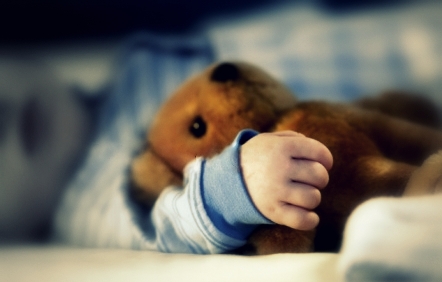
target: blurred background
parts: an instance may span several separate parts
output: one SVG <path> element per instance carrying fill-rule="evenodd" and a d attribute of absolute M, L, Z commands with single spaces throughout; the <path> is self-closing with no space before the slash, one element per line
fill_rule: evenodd
<path fill-rule="evenodd" d="M 11 43 L 18 42 L 22 43 L 56 41 L 74 39 L 101 39 L 119 36 L 124 36 L 135 30 L 151 30 L 163 32 L 185 32 L 198 26 L 214 17 L 223 17 L 240 13 L 248 13 L 258 9 L 268 9 L 280 4 L 289 3 L 303 3 L 312 4 L 319 8 L 331 13 L 346 13 L 370 9 L 383 8 L 406 4 L 412 2 L 422 2 L 426 1 L 400 0 L 361 0 L 357 1 L 345 0 L 239 0 L 217 0 L 209 1 L 197 0 L 189 1 L 167 0 L 151 0 L 143 1 L 133 0 L 121 1 L 115 0 L 109 1 L 87 0 L 65 1 L 46 0 L 42 1 L 21 0 L 19 1 L 3 1 L 1 12 L 1 29 L 2 39 Z"/>
<path fill-rule="evenodd" d="M 134 50 L 150 54 L 156 61 L 149 65 L 149 73 L 155 80 L 156 86 L 146 86 L 153 99 L 150 103 L 155 108 L 184 79 L 214 61 L 229 59 L 241 59 L 260 65 L 286 84 L 302 99 L 326 99 L 336 101 L 347 101 L 388 89 L 407 89 L 421 93 L 439 105 L 442 101 L 440 90 L 442 86 L 442 4 L 435 0 L 364 0 L 360 1 L 342 0 L 216 0 L 210 1 L 144 0 L 105 1 L 89 0 L 64 1 L 44 0 L 40 1 L 19 0 L 0 3 L 0 242 L 42 241 L 48 237 L 53 215 L 64 189 L 72 177 L 81 167 L 91 142 L 97 133 L 96 123 L 101 111 L 100 101 L 126 80 L 120 74 Z M 180 63 L 170 63 L 186 59 L 186 68 Z"/>

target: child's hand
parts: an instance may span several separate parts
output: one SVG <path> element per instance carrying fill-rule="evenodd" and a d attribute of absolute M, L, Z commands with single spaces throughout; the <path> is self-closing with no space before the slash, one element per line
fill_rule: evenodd
<path fill-rule="evenodd" d="M 329 179 L 328 172 L 332 166 L 333 160 L 331 153 L 322 143 L 306 137 L 302 134 L 290 131 L 259 134 L 241 146 L 240 152 L 241 166 L 245 182 L 252 200 L 259 211 L 270 220 L 276 223 L 300 230 L 310 230 L 317 226 L 320 218 L 312 210 L 318 206 L 321 200 L 321 195 L 319 190 L 327 185 Z"/>

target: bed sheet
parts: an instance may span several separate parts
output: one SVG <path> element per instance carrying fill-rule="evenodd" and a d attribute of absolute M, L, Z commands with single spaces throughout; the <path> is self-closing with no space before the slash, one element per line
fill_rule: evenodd
<path fill-rule="evenodd" d="M 336 270 L 337 254 L 285 254 L 255 257 L 245 257 L 229 255 L 211 255 L 207 256 L 179 254 L 166 254 L 144 251 L 105 249 L 81 249 L 58 246 L 28 246 L 3 248 L 0 252 L 0 269 L 2 274 L 1 281 L 13 282 L 18 281 L 131 281 L 190 281 L 194 282 L 201 281 L 299 281 L 307 282 L 312 281 L 340 281 Z"/>

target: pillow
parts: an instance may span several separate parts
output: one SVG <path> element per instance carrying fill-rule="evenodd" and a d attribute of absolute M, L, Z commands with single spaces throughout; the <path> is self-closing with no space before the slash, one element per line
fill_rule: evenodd
<path fill-rule="evenodd" d="M 347 101 L 366 95 L 372 95 L 390 88 L 426 92 L 434 99 L 442 103 L 442 97 L 439 90 L 442 85 L 442 47 L 442 16 L 442 3 L 435 1 L 431 3 L 420 3 L 391 7 L 387 10 L 377 9 L 360 11 L 356 13 L 332 14 L 317 9 L 312 5 L 283 5 L 277 9 L 212 22 L 208 33 L 214 45 L 214 52 L 218 60 L 235 59 L 246 60 L 259 65 L 284 82 L 302 99 L 324 99 L 336 101 Z"/>

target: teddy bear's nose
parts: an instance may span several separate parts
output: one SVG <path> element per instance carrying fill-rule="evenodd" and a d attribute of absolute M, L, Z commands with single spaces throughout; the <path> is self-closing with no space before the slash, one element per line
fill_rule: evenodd
<path fill-rule="evenodd" d="M 221 63 L 214 69 L 211 76 L 211 80 L 217 82 L 221 82 L 234 81 L 238 79 L 239 77 L 239 69 L 232 63 Z"/>

